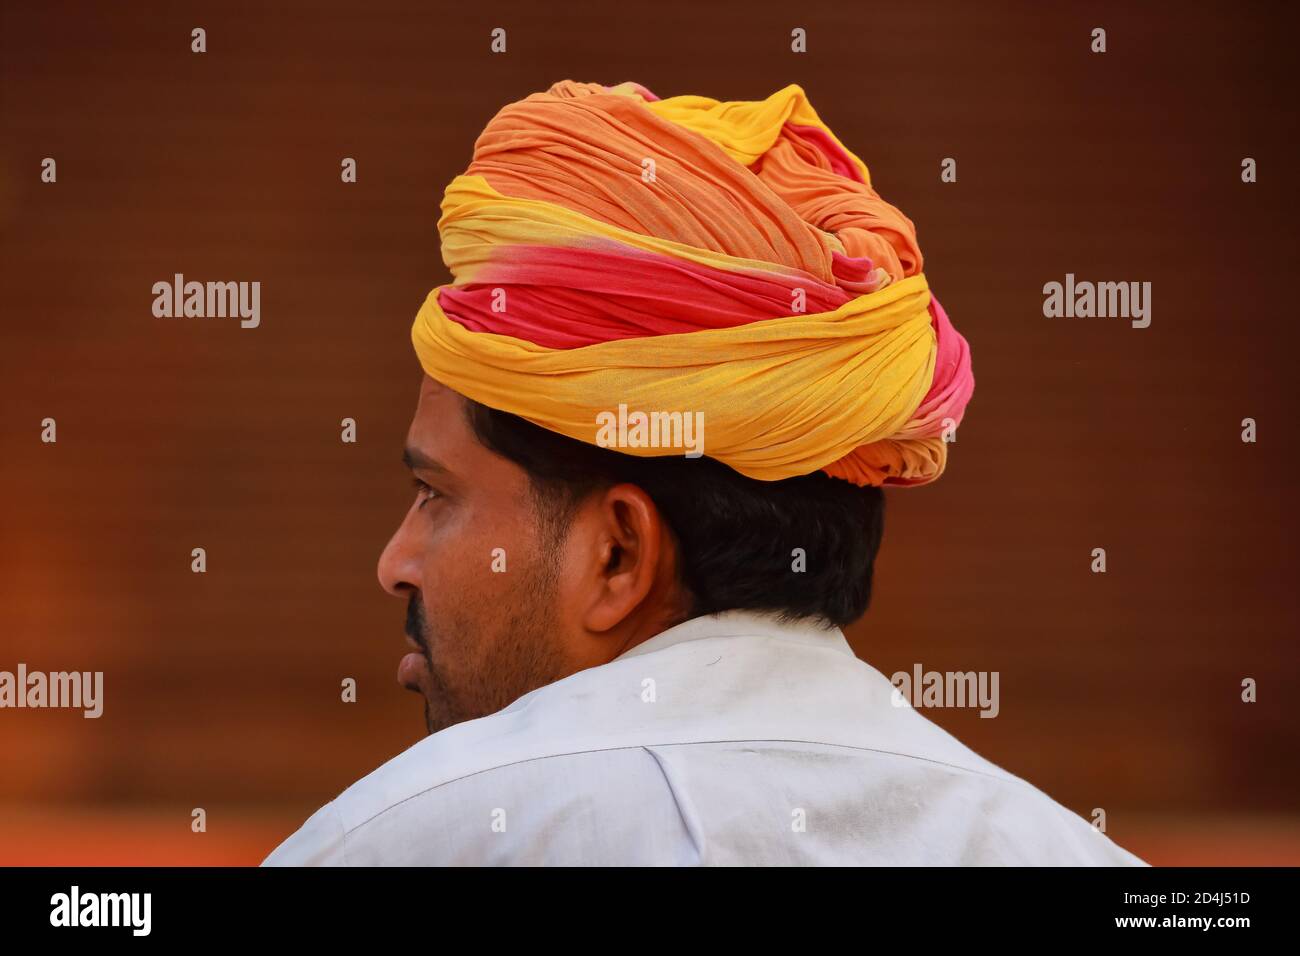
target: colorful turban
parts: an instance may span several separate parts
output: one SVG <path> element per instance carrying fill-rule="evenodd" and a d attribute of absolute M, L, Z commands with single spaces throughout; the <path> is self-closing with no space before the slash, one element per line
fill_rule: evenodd
<path fill-rule="evenodd" d="M 613 86 L 565 81 L 502 108 L 478 137 L 469 169 L 448 184 L 438 225 L 444 260 L 455 281 L 432 290 L 415 319 L 411 338 L 426 374 L 469 398 L 583 442 L 600 445 L 600 418 L 620 408 L 703 416 L 705 454 L 754 479 L 775 480 L 820 471 L 861 485 L 918 485 L 937 478 L 974 385 L 968 347 L 928 288 L 912 222 L 873 191 L 867 167 L 822 123 L 799 86 L 790 85 L 762 101 L 721 102 L 696 95 L 660 99 L 636 82 Z M 681 448 L 618 447 L 631 455 L 681 454 Z"/>

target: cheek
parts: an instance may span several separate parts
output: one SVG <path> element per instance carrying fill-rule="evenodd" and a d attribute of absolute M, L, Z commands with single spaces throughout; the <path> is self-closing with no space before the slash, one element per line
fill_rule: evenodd
<path fill-rule="evenodd" d="M 472 618 L 488 615 L 501 608 L 499 598 L 509 592 L 513 582 L 526 567 L 531 557 L 532 542 L 525 537 L 518 525 L 500 518 L 471 517 L 439 528 L 428 538 L 425 551 L 421 585 L 429 611 L 436 607 L 446 614 Z"/>

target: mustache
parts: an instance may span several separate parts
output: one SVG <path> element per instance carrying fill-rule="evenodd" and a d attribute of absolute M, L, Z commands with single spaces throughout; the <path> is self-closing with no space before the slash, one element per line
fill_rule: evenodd
<path fill-rule="evenodd" d="M 406 621 L 404 628 L 406 634 L 414 641 L 427 656 L 429 650 L 426 643 L 425 634 L 425 628 L 426 624 L 423 606 L 417 594 L 412 593 L 408 604 Z"/>

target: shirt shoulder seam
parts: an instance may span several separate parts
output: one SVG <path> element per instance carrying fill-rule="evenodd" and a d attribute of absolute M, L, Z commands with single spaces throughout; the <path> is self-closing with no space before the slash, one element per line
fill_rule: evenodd
<path fill-rule="evenodd" d="M 918 761 L 965 773 L 1035 789 L 1026 781 L 999 768 L 997 773 L 909 753 L 821 741 L 786 738 L 730 738 L 714 740 L 668 741 L 657 743 L 641 743 L 563 752 L 547 753 L 499 764 L 461 775 L 424 788 L 384 807 L 365 819 L 349 827 L 339 811 L 335 810 L 342 828 L 345 859 L 347 836 L 406 803 L 440 788 L 480 775 L 536 761 L 619 751 L 649 750 L 653 748 L 723 744 L 768 743 L 788 743 L 839 748 Z"/>

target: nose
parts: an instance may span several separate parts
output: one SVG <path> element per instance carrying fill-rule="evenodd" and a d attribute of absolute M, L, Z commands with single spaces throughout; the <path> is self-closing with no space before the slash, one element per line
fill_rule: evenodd
<path fill-rule="evenodd" d="M 422 562 L 416 535 L 412 534 L 409 525 L 415 508 L 411 508 L 381 553 L 377 568 L 379 583 L 386 592 L 397 597 L 405 597 L 410 589 L 418 589 Z"/>

